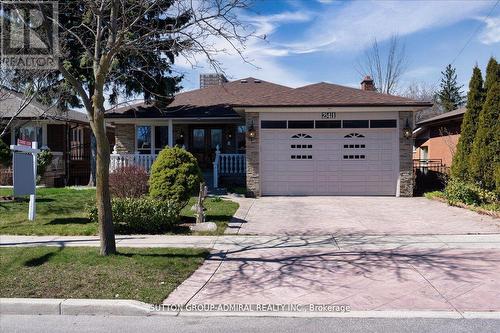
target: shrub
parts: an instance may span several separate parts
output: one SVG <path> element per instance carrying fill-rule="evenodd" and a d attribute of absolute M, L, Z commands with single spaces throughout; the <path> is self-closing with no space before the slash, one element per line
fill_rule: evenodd
<path fill-rule="evenodd" d="M 11 165 L 12 161 L 12 154 L 10 148 L 1 138 L 0 140 L 0 166 L 8 167 Z"/>
<path fill-rule="evenodd" d="M 51 164 L 53 159 L 53 155 L 49 149 L 44 149 L 46 150 L 41 150 L 37 155 L 37 173 L 41 178 L 46 173 L 47 167 Z"/>
<path fill-rule="evenodd" d="M 180 209 L 178 205 L 171 201 L 160 201 L 145 197 L 140 198 L 116 198 L 112 200 L 112 211 L 114 228 L 116 233 L 121 234 L 153 234 L 162 233 L 172 229 L 173 226 L 179 221 Z M 97 213 L 97 207 L 92 206 L 89 211 L 89 218 L 96 223 L 98 222 Z"/>
<path fill-rule="evenodd" d="M 162 150 L 153 164 L 151 169 L 151 173 L 149 181 L 150 189 L 150 196 L 160 200 L 171 200 L 177 202 L 181 208 L 186 206 L 191 196 L 199 190 L 199 185 L 202 180 L 202 175 L 196 159 L 193 155 L 182 148 L 176 147 L 171 148 L 166 148 Z"/>
<path fill-rule="evenodd" d="M 490 191 L 483 189 L 477 185 L 459 180 L 455 179 L 451 179 L 448 183 L 445 189 L 444 194 L 447 200 L 450 204 L 454 204 L 463 203 L 468 205 L 479 206 L 485 204 L 493 204 L 499 202 L 496 194 Z"/>
<path fill-rule="evenodd" d="M 117 169 L 110 173 L 109 180 L 110 193 L 115 197 L 122 198 L 138 198 L 148 193 L 148 182 L 149 176 L 147 172 L 144 168 L 137 166 L 126 166 Z"/>

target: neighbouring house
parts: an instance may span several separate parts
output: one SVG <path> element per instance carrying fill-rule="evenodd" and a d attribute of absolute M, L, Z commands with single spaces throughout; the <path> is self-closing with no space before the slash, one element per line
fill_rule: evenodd
<path fill-rule="evenodd" d="M 23 95 L 12 91 L 2 94 L 3 98 L 0 102 L 0 123 L 4 126 L 8 125 L 7 134 L 1 139 L 8 145 L 15 144 L 18 139 L 32 142 L 37 140 L 39 148 L 48 149 L 52 152 L 53 158 L 52 163 L 47 169 L 42 181 L 47 186 L 84 185 L 88 184 L 90 176 L 90 163 L 91 131 L 87 117 L 84 113 L 72 110 L 62 111 L 54 107 L 47 107 L 33 100 L 8 124 L 19 108 L 25 101 Z M 12 169 L 2 169 L 3 175 L 0 179 L 4 185 L 10 185 L 12 181 L 11 175 Z M 114 135 L 113 128 L 108 127 L 110 144 L 114 147 Z"/>
<path fill-rule="evenodd" d="M 460 135 L 462 121 L 466 110 L 464 107 L 459 109 L 442 114 L 417 122 L 417 127 L 414 132 L 415 143 L 414 147 L 413 156 L 414 160 L 428 160 L 439 161 L 443 166 L 450 167 Z"/>
<path fill-rule="evenodd" d="M 459 109 L 442 114 L 417 122 L 416 127 L 413 133 L 415 142 L 413 150 L 414 169 L 417 177 L 417 190 L 420 192 L 444 188 L 444 177 L 449 172 L 458 141 L 460 136 L 462 120 L 466 110 L 464 107 Z"/>
<path fill-rule="evenodd" d="M 372 195 L 413 196 L 412 146 L 411 131 L 415 112 L 433 104 L 375 92 L 372 78 L 366 77 L 361 83 L 361 90 L 323 82 L 296 88 L 287 87 L 251 77 L 229 82 L 214 80 L 214 84 L 202 88 L 177 94 L 170 105 L 162 107 L 140 103 L 112 109 L 107 112 L 107 122 L 115 127 L 116 144 L 110 168 L 133 163 L 149 168 L 162 147 L 177 145 L 184 147 L 195 155 L 201 167 L 213 176 L 215 185 L 229 177 L 239 177 L 246 183 L 248 195 Z"/>

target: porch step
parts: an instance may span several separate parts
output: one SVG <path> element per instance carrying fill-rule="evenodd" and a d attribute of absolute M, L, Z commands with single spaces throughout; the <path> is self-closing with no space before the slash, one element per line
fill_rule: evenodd
<path fill-rule="evenodd" d="M 211 195 L 223 195 L 227 194 L 227 190 L 223 188 L 219 188 L 215 189 L 214 187 L 213 176 L 213 170 L 204 170 L 202 171 L 205 183 L 208 188 L 208 193 Z"/>

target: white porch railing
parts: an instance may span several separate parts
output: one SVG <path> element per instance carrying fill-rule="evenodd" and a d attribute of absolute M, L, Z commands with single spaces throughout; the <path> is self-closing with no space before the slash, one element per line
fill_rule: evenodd
<path fill-rule="evenodd" d="M 117 169 L 123 167 L 127 166 L 134 165 L 144 168 L 148 172 L 150 171 L 151 167 L 157 156 L 158 155 L 134 154 L 111 154 L 110 167 L 110 173 Z"/>
<path fill-rule="evenodd" d="M 244 175 L 246 172 L 246 154 L 226 154 L 220 153 L 219 145 L 217 146 L 215 159 L 213 163 L 213 174 L 214 188 L 218 188 L 219 176 L 224 175 L 224 176 L 233 175 Z"/>

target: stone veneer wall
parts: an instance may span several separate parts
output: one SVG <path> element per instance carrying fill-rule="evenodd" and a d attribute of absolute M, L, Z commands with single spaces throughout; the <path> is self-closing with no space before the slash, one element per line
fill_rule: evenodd
<path fill-rule="evenodd" d="M 260 176 L 259 172 L 260 168 L 259 144 L 260 140 L 260 128 L 259 113 L 253 112 L 245 113 L 246 125 L 248 130 L 252 125 L 256 131 L 256 137 L 251 141 L 247 136 L 246 141 L 246 151 L 247 171 L 246 175 L 247 195 L 253 197 L 259 197 L 261 193 L 260 192 Z"/>
<path fill-rule="evenodd" d="M 115 145 L 117 153 L 127 154 L 127 153 L 131 154 L 135 153 L 135 124 L 115 124 Z"/>
<path fill-rule="evenodd" d="M 403 136 L 403 128 L 405 127 L 407 118 L 411 129 L 413 126 L 413 112 L 400 111 L 399 114 L 399 158 L 400 162 L 399 171 L 399 196 L 404 197 L 409 197 L 413 196 L 414 179 L 413 172 L 413 155 L 412 151 L 413 147 L 413 138 L 408 139 Z"/>

